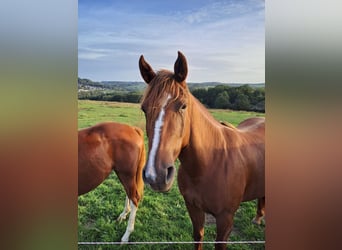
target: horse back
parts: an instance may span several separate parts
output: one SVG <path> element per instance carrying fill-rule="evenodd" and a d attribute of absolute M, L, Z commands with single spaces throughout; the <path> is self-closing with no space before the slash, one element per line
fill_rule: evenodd
<path fill-rule="evenodd" d="M 265 118 L 263 117 L 252 117 L 254 118 L 249 118 L 241 122 L 237 127 L 238 129 L 247 130 L 260 129 L 264 129 L 265 125 Z"/>
<path fill-rule="evenodd" d="M 101 123 L 93 127 L 90 132 L 96 135 L 101 138 L 101 143 L 103 147 L 106 147 L 107 153 L 113 162 L 113 167 L 120 165 L 128 165 L 128 162 L 137 159 L 140 152 L 140 150 L 144 143 L 143 138 L 143 131 L 139 128 L 124 124 L 113 122 L 107 122 L 105 123 Z"/>

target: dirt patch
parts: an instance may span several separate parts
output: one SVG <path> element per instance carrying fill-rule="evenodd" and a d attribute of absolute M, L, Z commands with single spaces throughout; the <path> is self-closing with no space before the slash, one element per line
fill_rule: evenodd
<path fill-rule="evenodd" d="M 215 217 L 210 214 L 207 214 L 206 212 L 205 217 L 205 225 L 207 225 L 216 224 L 216 220 Z"/>

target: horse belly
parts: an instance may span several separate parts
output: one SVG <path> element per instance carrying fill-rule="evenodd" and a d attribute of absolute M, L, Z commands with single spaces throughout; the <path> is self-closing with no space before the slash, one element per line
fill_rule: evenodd
<path fill-rule="evenodd" d="M 255 190 L 249 191 L 245 193 L 242 201 L 245 202 L 245 201 L 249 201 L 264 197 L 265 195 L 265 190 L 264 186 L 262 187 L 259 186 L 254 189 Z"/>
<path fill-rule="evenodd" d="M 254 175 L 248 182 L 246 187 L 243 199 L 243 201 L 248 201 L 253 200 L 259 198 L 261 198 L 265 196 L 265 175 L 264 171 L 260 171 Z"/>

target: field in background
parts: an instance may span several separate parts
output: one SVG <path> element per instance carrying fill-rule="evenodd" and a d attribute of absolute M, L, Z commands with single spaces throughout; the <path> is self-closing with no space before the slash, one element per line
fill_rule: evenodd
<path fill-rule="evenodd" d="M 192 225 L 185 207 L 184 201 L 178 189 L 176 180 L 169 193 L 159 193 L 152 191 L 149 187 L 145 187 L 144 197 L 139 207 L 136 218 L 135 230 L 130 237 L 130 241 L 192 241 Z M 124 206 L 125 194 L 120 182 L 113 172 L 106 181 L 94 190 L 78 198 L 78 241 L 82 242 L 89 241 L 119 241 L 126 230 L 127 221 L 120 224 L 116 222 L 116 218 L 122 211 Z M 103 121 L 115 121 L 140 127 L 145 131 L 145 117 L 138 104 L 107 102 L 80 100 L 78 104 L 78 129 L 90 126 Z M 265 240 L 264 234 L 265 226 L 256 226 L 250 222 L 255 215 L 256 209 L 255 202 L 244 202 L 239 208 L 234 219 L 234 229 L 228 241 Z M 230 110 L 209 110 L 218 121 L 225 121 L 236 125 L 245 118 L 256 116 L 265 116 L 261 113 L 228 111 Z M 134 245 L 130 246 L 124 245 L 119 249 L 193 249 L 193 245 Z M 206 223 L 204 241 L 215 241 L 215 224 Z M 264 249 L 264 245 L 230 245 L 228 249 Z M 78 249 L 116 249 L 120 246 L 86 246 L 80 245 Z M 205 245 L 204 249 L 212 249 L 214 245 Z M 145 140 L 146 148 L 148 142 Z"/>
<path fill-rule="evenodd" d="M 87 127 L 103 121 L 113 121 L 125 123 L 136 126 L 141 127 L 144 131 L 145 127 L 145 118 L 143 113 L 140 108 L 139 104 L 116 102 L 97 101 L 83 100 L 78 100 L 78 127 L 81 128 Z M 242 111 L 234 111 L 223 109 L 210 109 L 211 114 L 219 121 L 225 121 L 236 125 L 243 120 L 249 117 L 258 116 L 264 116 L 263 113 L 250 112 Z"/>

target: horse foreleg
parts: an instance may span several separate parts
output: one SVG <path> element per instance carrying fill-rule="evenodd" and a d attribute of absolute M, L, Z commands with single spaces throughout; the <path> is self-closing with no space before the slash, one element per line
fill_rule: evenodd
<path fill-rule="evenodd" d="M 186 202 L 186 206 L 190 216 L 192 222 L 193 228 L 193 235 L 194 241 L 203 241 L 204 232 L 204 228 L 205 214 L 203 211 L 187 203 Z M 197 250 L 201 250 L 202 248 L 202 243 L 195 243 L 194 249 Z"/>
<path fill-rule="evenodd" d="M 128 222 L 127 226 L 126 231 L 122 238 L 121 237 L 121 242 L 128 242 L 130 234 L 134 231 L 134 226 L 136 214 L 138 207 L 134 205 L 134 202 L 130 200 L 131 211 Z"/>
<path fill-rule="evenodd" d="M 257 204 L 257 213 L 255 217 L 252 221 L 254 224 L 260 225 L 263 218 L 264 218 L 265 212 L 265 197 L 261 198 L 259 198 Z"/>
<path fill-rule="evenodd" d="M 124 209 L 122 213 L 121 213 L 117 219 L 117 220 L 120 224 L 123 220 L 125 220 L 130 211 L 131 211 L 130 204 L 128 197 L 126 196 Z"/>
<path fill-rule="evenodd" d="M 233 218 L 234 214 L 232 213 L 225 212 L 221 214 L 216 216 L 216 232 L 217 230 L 216 238 L 216 242 L 225 241 L 227 241 L 228 237 L 229 236 L 233 226 Z M 226 249 L 226 243 L 216 243 L 215 245 L 215 249 L 217 250 L 222 249 Z"/>

